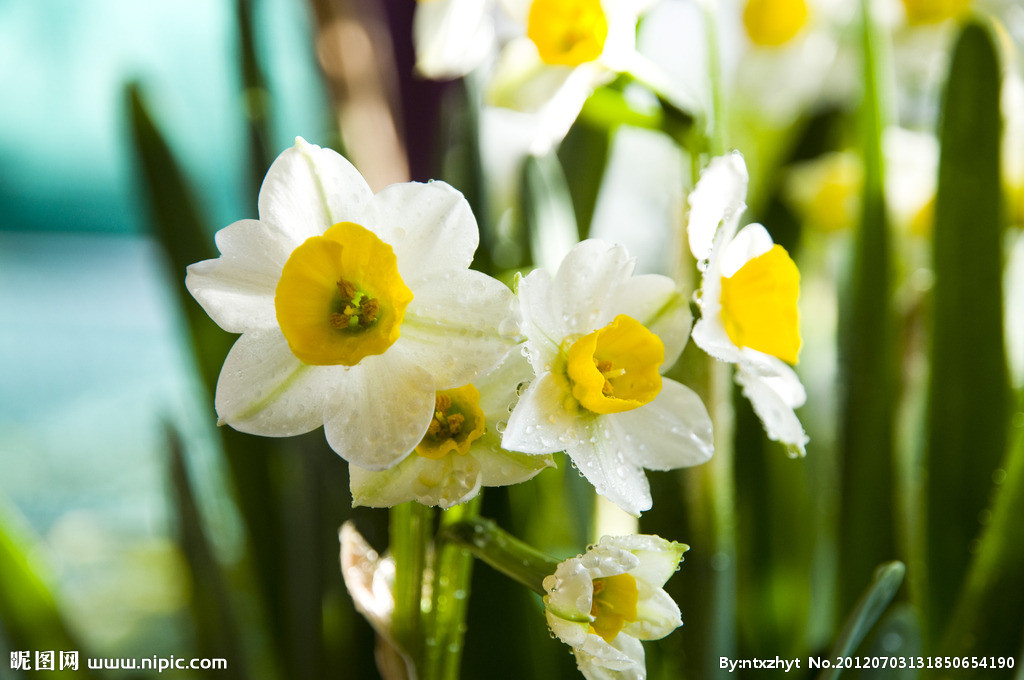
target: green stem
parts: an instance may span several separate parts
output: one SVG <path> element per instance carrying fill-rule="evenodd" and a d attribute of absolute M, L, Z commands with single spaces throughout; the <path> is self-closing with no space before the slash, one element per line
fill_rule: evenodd
<path fill-rule="evenodd" d="M 543 586 L 543 578 L 554 573 L 559 563 L 499 528 L 493 521 L 481 518 L 475 518 L 455 522 L 442 529 L 442 539 L 465 548 L 477 557 L 505 575 L 541 595 L 547 594 Z"/>
<path fill-rule="evenodd" d="M 394 507 L 390 511 L 390 548 L 396 567 L 394 591 L 395 607 L 392 624 L 392 633 L 397 643 L 412 659 L 418 671 L 423 665 L 423 579 L 426 566 L 426 557 L 432 531 L 433 509 L 411 501 Z"/>
<path fill-rule="evenodd" d="M 482 493 L 465 504 L 451 508 L 441 515 L 441 527 L 436 547 L 430 626 L 428 631 L 424 675 L 424 680 L 458 680 L 466 628 L 466 620 L 473 565 L 472 554 L 460 545 L 445 539 L 445 528 L 461 521 L 471 521 L 477 519 L 482 501 Z"/>
<path fill-rule="evenodd" d="M 715 14 L 717 3 L 705 2 L 702 4 L 704 15 L 708 65 L 711 93 L 711 108 L 709 129 L 706 133 L 708 144 L 708 149 L 712 156 L 722 155 L 725 151 L 725 108 L 722 81 L 720 48 Z"/>

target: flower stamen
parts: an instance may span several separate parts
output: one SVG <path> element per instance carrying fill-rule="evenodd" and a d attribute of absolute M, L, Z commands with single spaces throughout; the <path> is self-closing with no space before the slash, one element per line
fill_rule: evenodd
<path fill-rule="evenodd" d="M 593 619 L 589 630 L 611 644 L 627 623 L 635 622 L 638 618 L 638 609 L 639 591 L 635 577 L 627 573 L 607 577 L 594 579 L 592 605 L 590 614 Z"/>
<path fill-rule="evenodd" d="M 479 393 L 472 385 L 436 393 L 434 414 L 425 435 L 415 450 L 419 456 L 437 460 L 452 452 L 456 452 L 462 455 L 468 453 L 472 442 L 481 436 L 484 431 L 485 421 L 483 413 L 479 406 Z"/>

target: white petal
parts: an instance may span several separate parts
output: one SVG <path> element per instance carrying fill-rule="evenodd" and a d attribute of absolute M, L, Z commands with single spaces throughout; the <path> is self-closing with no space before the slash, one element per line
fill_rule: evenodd
<path fill-rule="evenodd" d="M 511 41 L 503 48 L 490 80 L 490 87 L 487 93 L 487 97 L 490 104 L 523 112 L 536 113 L 555 96 L 572 74 L 573 68 L 566 66 L 551 66 L 542 61 L 535 45 L 529 38 L 521 37 Z"/>
<path fill-rule="evenodd" d="M 519 396 L 517 391 L 521 385 L 524 390 L 526 385 L 534 376 L 531 366 L 523 352 L 524 345 L 520 344 L 510 349 L 495 368 L 472 381 L 480 395 L 479 405 L 485 416 L 488 430 L 496 429 L 501 422 L 500 430 L 504 430 L 504 426 Z"/>
<path fill-rule="evenodd" d="M 661 588 L 678 569 L 683 554 L 689 547 L 654 535 L 628 535 L 626 536 L 606 536 L 601 538 L 599 545 L 613 547 L 630 552 L 638 558 L 639 564 L 630 570 L 631 575 L 650 589 Z"/>
<path fill-rule="evenodd" d="M 561 309 L 555 310 L 551 297 L 552 279 L 550 273 L 543 269 L 536 269 L 525 277 L 518 279 L 516 287 L 517 296 L 520 302 L 520 311 L 522 318 L 522 331 L 528 339 L 527 346 L 533 370 L 538 374 L 551 370 L 559 353 L 560 345 L 567 332 L 561 319 Z"/>
<path fill-rule="evenodd" d="M 221 257 L 192 264 L 187 268 L 186 287 L 215 322 L 222 328 L 230 332 L 240 333 L 250 329 L 269 328 L 277 326 L 274 297 L 281 270 L 291 253 L 293 245 L 286 237 L 256 220 L 241 220 L 218 231 L 215 238 Z"/>
<path fill-rule="evenodd" d="M 542 583 L 547 594 L 544 598 L 545 608 L 556 617 L 573 622 L 585 622 L 589 624 L 593 593 L 593 582 L 588 570 L 580 557 L 568 559 L 558 564 L 555 573 L 546 577 Z M 582 644 L 583 638 L 578 636 L 577 632 L 567 630 L 563 641 L 573 645 Z"/>
<path fill-rule="evenodd" d="M 674 281 L 668 277 L 654 274 L 648 274 L 634 277 L 622 283 L 615 292 L 610 303 L 613 315 L 626 314 L 636 319 L 660 338 L 665 348 L 665 359 L 662 365 L 664 371 L 675 363 L 685 346 L 691 329 L 692 317 L 687 299 L 682 295 Z"/>
<path fill-rule="evenodd" d="M 744 265 L 751 260 L 770 251 L 774 244 L 770 235 L 762 225 L 754 223 L 743 227 L 725 247 L 721 257 L 720 266 L 720 272 L 722 277 L 731 277 Z"/>
<path fill-rule="evenodd" d="M 621 431 L 630 434 L 629 458 L 636 464 L 652 470 L 669 470 L 697 465 L 708 461 L 713 453 L 712 424 L 705 405 L 693 390 L 673 380 L 664 378 L 661 391 L 653 401 L 633 410 L 607 416 Z"/>
<path fill-rule="evenodd" d="M 278 156 L 267 173 L 260 191 L 259 208 L 260 220 L 278 231 L 298 245 L 310 237 L 321 234 L 332 225 L 342 221 L 362 222 L 363 209 L 372 197 L 372 192 L 358 171 L 343 157 L 331 149 L 323 149 L 297 138 L 295 145 Z"/>
<path fill-rule="evenodd" d="M 494 45 L 495 37 L 491 3 L 480 0 L 433 0 L 417 3 L 413 26 L 413 38 L 416 50 L 416 69 L 423 76 L 434 79 L 450 79 L 465 75 L 482 63 Z"/>
<path fill-rule="evenodd" d="M 501 448 L 498 436 L 489 432 L 474 443 L 471 454 L 479 462 L 481 485 L 491 487 L 506 486 L 523 482 L 535 476 L 545 468 L 556 466 L 551 455 L 534 455 L 507 451 Z"/>
<path fill-rule="evenodd" d="M 394 599 L 390 588 L 394 578 L 394 561 L 388 558 L 381 559 L 356 529 L 352 521 L 343 524 L 339 532 L 341 569 L 346 586 L 357 608 L 369 622 L 377 633 L 390 638 L 390 628 L 394 607 Z"/>
<path fill-rule="evenodd" d="M 581 559 L 582 564 L 586 567 L 592 580 L 614 576 L 630 572 L 640 566 L 640 559 L 628 551 L 606 544 L 598 544 L 587 551 Z"/>
<path fill-rule="evenodd" d="M 594 486 L 596 491 L 616 504 L 624 511 L 635 516 L 650 508 L 652 504 L 649 485 L 642 468 L 632 455 L 632 435 L 615 425 L 615 419 L 599 417 L 586 422 L 584 438 L 570 441 L 565 450 L 581 472 Z"/>
<path fill-rule="evenodd" d="M 588 680 L 642 680 L 646 677 L 645 658 L 643 648 L 640 642 L 628 635 L 620 633 L 610 644 L 595 634 L 589 635 L 586 644 L 574 649 L 579 669 Z"/>
<path fill-rule="evenodd" d="M 442 277 L 454 271 L 468 269 L 479 241 L 477 223 L 468 203 L 462 194 L 444 182 L 391 184 L 374 196 L 368 210 L 367 226 L 394 249 L 403 281 L 416 294 L 420 283 L 431 278 Z"/>
<path fill-rule="evenodd" d="M 371 470 L 380 470 L 394 466 L 408 455 L 424 436 L 433 414 L 434 402 L 434 386 L 430 375 L 395 352 L 389 351 L 382 355 L 367 357 L 346 372 L 344 385 L 333 392 L 324 412 L 325 435 L 332 448 L 345 460 Z"/>
<path fill-rule="evenodd" d="M 678 606 L 672 598 L 661 588 L 641 597 L 638 603 L 638 616 L 637 621 L 626 624 L 621 633 L 642 640 L 655 640 L 664 638 L 682 625 L 681 614 Z"/>
<path fill-rule="evenodd" d="M 740 364 L 735 377 L 762 423 L 769 438 L 787 445 L 793 454 L 803 456 L 806 452 L 806 444 L 809 440 L 789 401 L 803 394 L 803 388 L 799 385 L 799 395 L 795 389 L 799 384 L 799 380 L 788 366 L 782 365 L 785 370 L 772 377 L 767 377 L 751 373 L 749 365 Z"/>
<path fill-rule="evenodd" d="M 371 471 L 350 464 L 350 486 L 353 498 L 353 505 L 376 507 L 391 507 L 403 502 L 416 501 L 425 505 L 448 508 L 476 497 L 481 485 L 480 467 L 474 456 L 453 454 L 434 460 L 411 453 L 395 467 L 381 471 Z"/>
<path fill-rule="evenodd" d="M 698 260 L 705 260 L 710 256 L 716 232 L 722 223 L 729 233 L 735 229 L 744 210 L 748 176 L 742 155 L 734 153 L 714 158 L 703 171 L 695 188 L 689 197 L 688 239 L 691 251 Z"/>
<path fill-rule="evenodd" d="M 610 306 L 622 284 L 628 281 L 636 264 L 622 245 L 609 245 L 600 240 L 590 239 L 580 243 L 565 257 L 554 278 L 549 295 L 549 304 L 552 314 L 561 318 L 561 325 L 565 331 L 563 337 L 574 334 L 587 334 L 610 323 L 615 318 Z"/>
<path fill-rule="evenodd" d="M 568 443 L 579 438 L 580 425 L 575 413 L 565 408 L 566 401 L 571 402 L 574 409 L 576 401 L 571 397 L 566 377 L 551 373 L 544 373 L 527 387 L 510 416 L 502 440 L 502 447 L 508 450 L 534 454 L 546 454 L 564 450 Z"/>
<path fill-rule="evenodd" d="M 695 344 L 711 356 L 722 361 L 733 363 L 738 362 L 741 355 L 740 350 L 729 338 L 720 317 L 716 316 L 706 316 L 699 319 L 692 330 L 691 337 Z"/>
<path fill-rule="evenodd" d="M 574 68 L 548 101 L 539 109 L 537 127 L 530 149 L 531 153 L 539 156 L 547 154 L 560 144 L 579 115 L 587 100 L 597 87 L 614 79 L 615 73 L 599 62 L 588 62 Z"/>
<path fill-rule="evenodd" d="M 313 367 L 300 362 L 291 352 L 279 328 L 246 332 L 237 340 L 228 355 L 222 368 L 216 389 L 215 404 L 220 420 L 241 431 L 266 436 L 292 436 L 313 430 L 323 424 L 324 406 L 329 395 L 346 377 L 342 367 Z"/>
<path fill-rule="evenodd" d="M 496 366 L 515 341 L 518 324 L 514 309 L 515 297 L 505 285 L 483 273 L 471 270 L 463 270 L 429 280 L 414 290 L 414 298 L 407 310 L 401 328 L 401 336 L 394 348 L 431 375 L 438 390 L 462 386 Z"/>

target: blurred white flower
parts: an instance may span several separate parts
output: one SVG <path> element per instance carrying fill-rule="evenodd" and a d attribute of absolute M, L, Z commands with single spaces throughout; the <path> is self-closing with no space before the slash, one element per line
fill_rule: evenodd
<path fill-rule="evenodd" d="M 434 415 L 435 391 L 467 384 L 501 360 L 515 332 L 514 297 L 502 283 L 468 268 L 478 242 L 476 223 L 463 195 L 442 182 L 395 184 L 374 195 L 358 172 L 340 154 L 297 140 L 295 146 L 281 154 L 269 170 L 259 196 L 260 220 L 241 220 L 215 235 L 221 257 L 189 266 L 186 287 L 223 330 L 242 334 L 228 355 L 218 381 L 215 402 L 220 421 L 242 431 L 269 436 L 292 436 L 324 426 L 328 442 L 345 460 L 370 469 L 385 469 L 398 463 L 420 443 Z"/>
<path fill-rule="evenodd" d="M 414 16 L 413 31 L 417 71 L 425 77 L 433 79 L 449 79 L 463 76 L 482 64 L 495 48 L 496 43 L 494 19 L 495 5 L 494 0 L 418 0 Z"/>
<path fill-rule="evenodd" d="M 572 647 L 580 671 L 589 680 L 640 680 L 646 677 L 645 656 L 641 640 L 661 639 L 682 625 L 679 607 L 662 587 L 677 569 L 687 546 L 650 535 L 634 535 L 619 537 L 604 537 L 583 555 L 569 559 L 559 564 L 554 574 L 544 578 L 545 612 L 550 629 L 561 640 Z"/>
<path fill-rule="evenodd" d="M 410 454 L 395 467 L 384 471 L 371 471 L 350 465 L 350 482 L 354 505 L 386 507 L 409 501 L 446 508 L 468 501 L 479 493 L 481 486 L 501 486 L 515 484 L 531 478 L 543 469 L 555 466 L 551 456 L 540 456 L 504 451 L 500 445 L 501 434 L 496 428 L 507 421 L 517 385 L 533 376 L 532 372 L 522 352 L 512 350 L 496 369 L 476 380 L 474 384 L 438 392 L 435 398 L 434 418 L 422 440 Z"/>
<path fill-rule="evenodd" d="M 799 291 L 799 271 L 785 249 L 774 244 L 766 229 L 760 224 L 751 224 L 739 230 L 739 220 L 744 209 L 748 176 L 742 156 L 737 152 L 711 160 L 689 198 L 690 208 L 688 235 L 690 248 L 703 270 L 702 284 L 699 299 L 701 317 L 694 327 L 692 336 L 695 343 L 713 357 L 737 365 L 736 380 L 761 420 L 769 437 L 786 445 L 791 454 L 803 455 L 808 439 L 794 411 L 806 401 L 806 393 L 797 375 L 786 363 L 796 363 L 801 343 L 797 302 Z"/>
<path fill-rule="evenodd" d="M 633 516 L 651 507 L 651 496 L 644 469 L 667 470 L 704 463 L 713 454 L 711 423 L 704 404 L 692 390 L 659 374 L 675 362 L 685 345 L 692 318 L 686 301 L 670 278 L 658 275 L 632 276 L 635 263 L 622 246 L 610 246 L 598 240 L 586 240 L 572 249 L 554 276 L 540 268 L 522 279 L 518 286 L 527 351 L 536 375 L 512 412 L 502 439 L 503 448 L 534 454 L 546 454 L 564 450 L 597 491 Z"/>
<path fill-rule="evenodd" d="M 504 0 L 505 9 L 518 34 L 503 46 L 490 82 L 489 101 L 495 105 L 536 114 L 536 130 L 531 148 L 532 153 L 542 155 L 560 142 L 576 119 L 586 100 L 596 87 L 611 81 L 618 73 L 632 69 L 641 59 L 636 50 L 636 29 L 639 16 L 652 4 L 654 0 Z"/>
<path fill-rule="evenodd" d="M 840 33 L 853 17 L 855 4 L 836 0 L 740 0 L 734 16 L 727 16 L 723 30 L 730 30 L 729 24 L 739 24 L 736 41 L 740 47 L 734 67 L 732 91 L 736 107 L 751 112 L 755 118 L 774 125 L 787 124 L 816 102 L 847 97 L 858 90 L 859 84 L 855 75 L 836 68 L 840 54 Z M 721 3 L 722 12 L 732 9 L 737 3 Z"/>

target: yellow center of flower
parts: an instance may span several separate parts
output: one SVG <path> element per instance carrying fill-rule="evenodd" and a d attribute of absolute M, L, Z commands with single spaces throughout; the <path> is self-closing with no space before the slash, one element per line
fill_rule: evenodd
<path fill-rule="evenodd" d="M 534 0 L 529 11 L 527 34 L 537 47 L 541 58 L 546 64 L 575 66 L 595 60 L 602 54 L 608 31 L 608 22 L 600 0 Z"/>
<path fill-rule="evenodd" d="M 305 364 L 354 366 L 366 356 L 382 354 L 397 340 L 405 310 L 413 296 L 398 274 L 396 257 L 391 247 L 361 225 L 343 221 L 331 227 L 323 235 L 311 237 L 293 251 L 283 268 L 275 293 L 275 305 L 277 320 L 293 354 Z"/>
<path fill-rule="evenodd" d="M 937 23 L 951 18 L 955 18 L 965 13 L 969 6 L 971 0 L 903 0 L 908 23 L 916 25 Z"/>
<path fill-rule="evenodd" d="M 799 271 L 785 249 L 775 244 L 771 250 L 749 261 L 730 277 L 721 277 L 721 314 L 723 323 L 730 338 L 738 347 L 748 347 L 777 357 L 792 364 L 796 363 L 801 343 L 797 302 L 799 293 Z"/>
<path fill-rule="evenodd" d="M 659 368 L 664 359 L 664 347 L 659 338 L 636 320 L 626 315 L 619 315 L 608 325 L 575 341 L 568 350 L 567 372 L 572 383 L 572 393 L 584 408 L 601 415 L 632 410 L 652 401 L 662 389 Z"/>
<path fill-rule="evenodd" d="M 635 622 L 638 617 L 638 588 L 635 578 L 628 573 L 608 577 L 594 579 L 591 615 L 593 619 L 589 630 L 609 643 L 615 639 L 626 623 Z"/>
<path fill-rule="evenodd" d="M 743 22 L 748 36 L 754 44 L 764 47 L 779 47 L 793 39 L 806 24 L 809 14 L 806 0 L 747 0 L 743 13 Z"/>
<path fill-rule="evenodd" d="M 472 384 L 457 388 L 438 392 L 435 397 L 435 411 L 426 434 L 415 449 L 417 454 L 426 458 L 437 460 L 452 452 L 456 452 L 462 455 L 467 454 L 472 443 L 484 433 L 485 417 L 479 405 L 480 394 Z"/>

